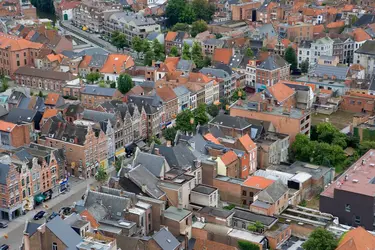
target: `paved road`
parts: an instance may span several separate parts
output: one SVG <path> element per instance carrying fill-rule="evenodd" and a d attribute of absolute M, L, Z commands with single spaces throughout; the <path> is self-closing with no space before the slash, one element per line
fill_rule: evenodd
<path fill-rule="evenodd" d="M 10 245 L 10 250 L 18 250 L 22 242 L 23 233 L 26 220 L 33 221 L 33 217 L 38 211 L 43 210 L 43 206 L 39 206 L 36 210 L 28 212 L 26 215 L 17 218 L 11 222 L 9 224 L 8 228 L 4 229 L 0 229 L 0 244 L 6 244 Z M 59 211 L 59 209 L 65 206 L 71 206 L 75 202 L 81 199 L 82 196 L 90 185 L 97 185 L 97 182 L 93 179 L 89 179 L 81 182 L 75 186 L 71 186 L 71 190 L 64 194 L 60 195 L 53 199 L 44 203 L 49 207 L 47 210 L 48 214 Z M 6 232 L 9 238 L 7 240 L 3 237 Z"/>

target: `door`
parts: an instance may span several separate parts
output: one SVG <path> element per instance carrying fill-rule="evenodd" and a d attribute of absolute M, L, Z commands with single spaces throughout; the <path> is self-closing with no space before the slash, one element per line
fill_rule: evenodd
<path fill-rule="evenodd" d="M 64 14 L 63 18 L 64 20 L 68 20 L 68 14 Z"/>

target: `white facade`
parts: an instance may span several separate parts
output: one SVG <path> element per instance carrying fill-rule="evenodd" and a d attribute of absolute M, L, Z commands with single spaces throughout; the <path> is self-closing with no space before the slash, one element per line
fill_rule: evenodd
<path fill-rule="evenodd" d="M 309 62 L 311 62 L 311 48 L 299 47 L 298 50 L 298 56 L 297 54 L 298 61 L 298 65 L 301 65 L 301 63 L 307 60 Z"/>
<path fill-rule="evenodd" d="M 354 53 L 354 63 L 356 63 L 362 65 L 364 68 L 365 66 L 366 75 L 369 76 L 373 76 L 375 71 L 374 72 L 375 64 L 375 56 L 371 55 Z"/>
<path fill-rule="evenodd" d="M 65 9 L 67 10 L 62 10 L 62 17 L 64 21 L 70 20 L 73 19 L 73 9 Z"/>
<path fill-rule="evenodd" d="M 321 38 L 312 43 L 311 44 L 311 56 L 310 65 L 315 65 L 317 62 L 319 57 L 322 56 L 332 56 L 333 54 L 333 46 L 334 42 L 331 38 L 327 37 L 323 37 L 325 38 Z"/>
<path fill-rule="evenodd" d="M 218 207 L 218 203 L 219 197 L 218 191 L 217 189 L 210 194 L 206 194 L 194 191 L 194 190 L 191 191 L 190 198 L 190 202 L 196 204 L 204 206 L 214 207 Z"/>
<path fill-rule="evenodd" d="M 249 87 L 255 88 L 256 78 L 256 66 L 255 68 L 252 64 L 248 64 L 246 68 L 246 73 L 245 71 L 246 77 L 246 86 L 251 86 Z"/>

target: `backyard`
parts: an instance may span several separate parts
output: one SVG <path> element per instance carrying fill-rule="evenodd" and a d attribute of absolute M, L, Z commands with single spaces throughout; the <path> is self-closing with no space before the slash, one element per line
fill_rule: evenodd
<path fill-rule="evenodd" d="M 339 110 L 337 112 L 333 113 L 330 115 L 321 114 L 317 113 L 313 113 L 312 118 L 312 125 L 316 125 L 322 122 L 323 122 L 327 121 L 327 117 L 329 122 L 330 122 L 336 127 L 341 130 L 351 124 L 353 120 L 353 113 L 346 112 Z"/>

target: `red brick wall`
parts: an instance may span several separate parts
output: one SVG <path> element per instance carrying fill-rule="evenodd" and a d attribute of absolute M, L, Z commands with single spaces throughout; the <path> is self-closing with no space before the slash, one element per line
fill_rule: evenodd
<path fill-rule="evenodd" d="M 374 113 L 375 105 L 375 103 L 373 99 L 361 97 L 345 95 L 344 97 L 343 95 L 343 100 L 340 106 L 340 109 L 345 111 L 352 112 L 361 113 L 365 110 L 367 112 L 371 114 Z"/>
<path fill-rule="evenodd" d="M 223 181 L 217 179 L 213 179 L 213 186 L 219 189 L 219 191 L 220 199 L 229 203 L 234 203 L 232 204 L 240 205 L 242 204 L 241 197 L 241 186 L 242 185 L 229 182 Z"/>

